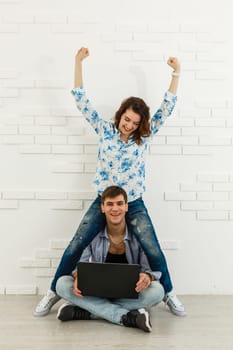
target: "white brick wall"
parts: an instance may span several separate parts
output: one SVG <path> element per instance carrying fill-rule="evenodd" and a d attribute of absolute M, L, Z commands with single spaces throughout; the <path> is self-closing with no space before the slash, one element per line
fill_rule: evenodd
<path fill-rule="evenodd" d="M 120 3 L 103 0 L 89 4 L 79 0 L 68 2 L 54 0 L 42 4 L 33 0 L 28 4 L 15 0 L 0 1 L 0 155 L 1 159 L 0 182 L 0 228 L 2 241 L 0 255 L 1 294 L 32 294 L 44 292 L 53 274 L 66 243 L 70 240 L 91 200 L 95 197 L 91 183 L 96 166 L 97 138 L 75 107 L 70 91 L 73 83 L 73 67 L 75 51 L 84 44 L 90 48 L 91 55 L 84 65 L 84 78 L 91 100 L 101 115 L 106 118 L 111 118 L 123 98 L 132 95 L 139 95 L 150 105 L 152 114 L 158 107 L 164 92 L 168 86 L 171 72 L 165 61 L 169 55 L 177 55 L 182 63 L 182 74 L 177 106 L 172 117 L 168 120 L 150 146 L 147 165 L 147 191 L 145 198 L 167 258 L 177 293 L 233 293 L 233 284 L 227 277 L 218 278 L 224 270 L 229 277 L 233 263 L 231 254 L 233 225 L 233 110 L 231 62 L 233 51 L 229 44 L 233 27 L 227 0 L 218 3 L 198 1 L 188 4 L 182 0 L 174 5 L 171 1 L 157 3 L 151 0 L 145 4 L 138 0 L 131 0 Z"/>

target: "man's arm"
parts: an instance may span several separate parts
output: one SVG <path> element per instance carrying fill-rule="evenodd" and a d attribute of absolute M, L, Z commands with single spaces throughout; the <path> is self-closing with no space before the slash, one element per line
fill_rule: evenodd
<path fill-rule="evenodd" d="M 83 85 L 83 81 L 82 66 L 82 62 L 85 58 L 89 56 L 89 52 L 88 48 L 85 48 L 83 47 L 79 49 L 75 57 L 75 71 L 74 84 L 74 88 L 78 88 L 79 86 Z"/>

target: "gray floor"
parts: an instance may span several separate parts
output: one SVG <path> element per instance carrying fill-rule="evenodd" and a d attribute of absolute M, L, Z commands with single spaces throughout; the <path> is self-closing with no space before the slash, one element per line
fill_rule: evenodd
<path fill-rule="evenodd" d="M 56 319 L 56 312 L 60 302 L 56 305 L 47 317 L 39 318 L 32 317 L 32 310 L 40 298 L 39 296 L 0 296 L 0 303 L 1 316 L 0 321 L 0 350 L 7 350 L 56 350 L 88 350 L 92 349 L 113 350 L 161 349 L 165 350 L 170 349 L 193 349 L 198 350 L 215 349 L 222 350 L 233 349 L 233 296 L 182 296 L 182 300 L 187 308 L 188 316 L 182 318 L 172 315 L 162 303 L 152 310 L 151 317 L 153 329 L 152 333 L 145 333 L 140 330 L 113 325 L 104 321 L 75 321 L 63 323 Z"/>

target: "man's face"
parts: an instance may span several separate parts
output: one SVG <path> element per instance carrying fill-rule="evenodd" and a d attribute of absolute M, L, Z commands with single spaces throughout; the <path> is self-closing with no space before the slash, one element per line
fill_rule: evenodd
<path fill-rule="evenodd" d="M 128 205 L 125 201 L 123 196 L 122 194 L 112 198 L 107 197 L 104 202 L 101 206 L 102 212 L 105 214 L 107 223 L 114 225 L 118 225 L 125 221 L 125 215 L 128 210 Z"/>

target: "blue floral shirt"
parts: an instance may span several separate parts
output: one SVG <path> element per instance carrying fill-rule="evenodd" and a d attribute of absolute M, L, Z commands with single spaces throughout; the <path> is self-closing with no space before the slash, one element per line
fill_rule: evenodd
<path fill-rule="evenodd" d="M 112 120 L 103 120 L 92 106 L 86 95 L 84 87 L 81 86 L 71 91 L 75 98 L 77 108 L 81 111 L 82 114 L 94 129 L 99 138 L 99 143 L 98 158 L 96 172 L 93 182 L 96 192 L 101 195 L 105 188 L 112 185 L 116 185 L 123 188 L 127 193 L 129 202 L 141 197 L 145 191 L 145 156 L 151 137 L 157 133 L 159 129 L 163 124 L 166 118 L 171 115 L 175 105 L 177 97 L 168 91 L 165 94 L 161 106 L 152 117 L 150 121 L 151 134 L 150 137 L 143 137 L 141 146 L 136 144 L 132 136 L 125 142 L 120 139 L 120 133 Z"/>

